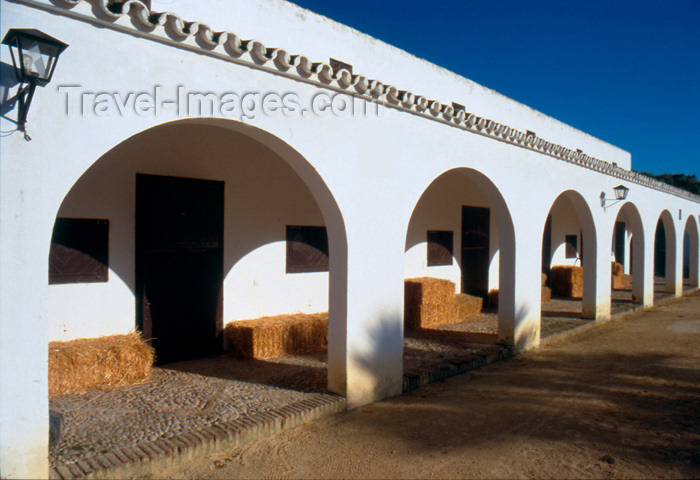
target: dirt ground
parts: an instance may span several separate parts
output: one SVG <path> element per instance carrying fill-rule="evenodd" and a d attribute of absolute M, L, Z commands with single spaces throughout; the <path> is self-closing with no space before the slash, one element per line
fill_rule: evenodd
<path fill-rule="evenodd" d="M 420 389 L 409 395 L 386 400 L 223 453 L 194 460 L 158 474 L 153 478 L 652 478 L 700 478 L 700 295 L 695 294 L 647 313 L 613 321 L 550 346 L 486 368 Z"/>

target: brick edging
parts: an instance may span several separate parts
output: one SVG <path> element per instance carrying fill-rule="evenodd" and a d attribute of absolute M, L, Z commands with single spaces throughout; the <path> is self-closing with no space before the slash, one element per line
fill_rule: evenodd
<path fill-rule="evenodd" d="M 517 353 L 515 347 L 508 347 L 496 353 L 476 357 L 472 359 L 457 363 L 444 364 L 432 367 L 427 367 L 420 369 L 425 371 L 408 373 L 404 375 L 403 386 L 403 393 L 406 394 L 414 391 L 422 386 L 437 382 L 452 377 L 498 362 L 511 358 Z"/>
<path fill-rule="evenodd" d="M 242 417 L 166 438 L 144 442 L 128 447 L 121 447 L 104 454 L 99 454 L 67 464 L 59 464 L 50 470 L 50 478 L 61 479 L 87 478 L 91 479 L 126 478 L 148 474 L 193 458 L 218 452 L 278 434 L 285 430 L 292 429 L 311 421 L 345 411 L 347 402 L 344 397 L 319 393 L 280 408 Z"/>

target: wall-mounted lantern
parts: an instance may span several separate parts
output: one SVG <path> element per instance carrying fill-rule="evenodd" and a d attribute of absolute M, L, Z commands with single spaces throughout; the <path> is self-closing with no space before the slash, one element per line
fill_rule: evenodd
<path fill-rule="evenodd" d="M 613 188 L 615 199 L 612 203 L 608 203 L 605 192 L 601 192 L 600 196 L 601 204 L 605 211 L 610 207 L 626 199 L 629 191 L 629 189 L 623 185 L 619 185 Z"/>
<path fill-rule="evenodd" d="M 28 111 L 37 85 L 44 86 L 49 83 L 54 72 L 59 55 L 66 49 L 68 45 L 36 29 L 9 29 L 1 43 L 9 46 L 16 77 L 20 84 L 17 95 L 18 109 L 17 129 L 25 134 L 25 139 L 31 140 L 26 133 L 25 126 Z"/>

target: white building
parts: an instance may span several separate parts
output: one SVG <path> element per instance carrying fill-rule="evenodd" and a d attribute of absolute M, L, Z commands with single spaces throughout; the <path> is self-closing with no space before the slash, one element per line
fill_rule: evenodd
<path fill-rule="evenodd" d="M 28 117 L 29 143 L 20 132 L 0 137 L 0 472 L 4 479 L 48 475 L 47 341 L 160 329 L 156 307 L 181 311 L 191 304 L 208 315 L 206 327 L 178 326 L 206 349 L 218 340 L 222 322 L 283 313 L 329 311 L 328 386 L 354 407 L 401 392 L 404 277 L 427 276 L 445 278 L 474 291 L 499 289 L 499 339 L 522 349 L 538 346 L 540 335 L 540 281 L 544 235 L 550 213 L 549 265 L 580 263 L 584 269 L 583 316 L 599 319 L 609 318 L 611 305 L 610 262 L 614 255 L 633 275 L 633 291 L 644 307 L 653 305 L 654 241 L 658 221 L 663 224 L 666 243 L 666 290 L 677 296 L 682 294 L 684 237 L 689 244 L 689 283 L 697 287 L 700 198 L 631 172 L 630 154 L 490 90 L 347 27 L 286 2 L 152 0 L 150 7 L 137 0 L 1 0 L 2 36 L 11 28 L 36 28 L 70 45 L 60 58 L 51 83 L 37 90 Z M 55 224 L 82 239 L 101 262 L 76 267 L 58 253 L 49 279 L 49 256 Z M 2 46 L 2 132 L 15 130 L 17 86 L 8 47 Z M 452 265 L 427 266 L 427 237 L 452 246 Z M 329 255 L 287 255 L 288 239 L 305 239 Z M 627 200 L 603 208 L 600 198 L 621 184 L 630 190 Z M 177 337 L 161 348 L 177 350 Z M 478 265 L 478 276 L 464 265 Z"/>

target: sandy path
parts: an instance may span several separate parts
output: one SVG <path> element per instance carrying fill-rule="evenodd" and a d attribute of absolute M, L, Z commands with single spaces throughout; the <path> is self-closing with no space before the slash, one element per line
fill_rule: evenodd
<path fill-rule="evenodd" d="M 153 476 L 159 478 L 600 478 L 700 478 L 700 295 L 695 294 L 645 314 L 614 321 L 543 349 L 491 367 L 417 390 L 414 394 L 387 400 L 217 455 L 202 458 Z"/>

